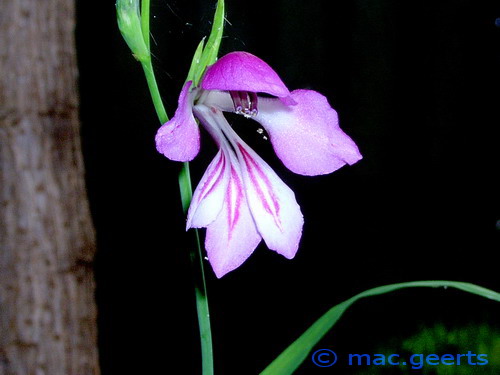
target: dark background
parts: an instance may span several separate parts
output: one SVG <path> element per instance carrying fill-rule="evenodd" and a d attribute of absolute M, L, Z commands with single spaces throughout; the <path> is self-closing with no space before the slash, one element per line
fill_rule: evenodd
<path fill-rule="evenodd" d="M 498 290 L 499 208 L 498 162 L 500 30 L 494 23 L 500 15 L 499 2 L 470 0 L 405 2 L 385 0 L 330 1 L 268 0 L 240 1 L 226 0 L 227 20 L 221 53 L 245 49 L 270 63 L 290 89 L 309 88 L 323 93 L 338 112 L 342 127 L 357 143 L 365 159 L 324 177 L 297 176 L 285 169 L 256 131 L 257 125 L 231 116 L 232 124 L 294 191 L 306 219 L 299 253 L 291 262 L 260 245 L 251 258 L 235 271 L 218 281 L 207 264 L 207 276 L 217 374 L 257 374 L 328 308 L 370 287 L 412 280 L 441 279 L 467 281 Z M 77 40 L 80 67 L 81 117 L 89 196 L 98 238 L 98 254 L 96 264 L 102 375 L 133 373 L 200 373 L 197 324 L 184 223 L 176 179 L 181 166 L 156 153 L 154 139 L 158 123 L 140 67 L 121 38 L 116 25 L 114 1 L 99 2 L 78 1 Z M 409 290 L 363 301 L 351 309 L 319 346 L 342 351 L 373 351 L 378 344 L 416 332 L 423 326 L 441 322 L 449 326 L 486 322 L 498 328 L 499 308 L 496 303 L 450 290 Z M 151 1 L 154 66 L 168 113 L 172 115 L 193 54 L 200 39 L 209 33 L 216 1 L 196 0 Z M 216 152 L 207 134 L 203 134 L 202 152 L 191 164 L 194 185 Z M 322 371 L 307 363 L 299 373 L 307 374 Z"/>

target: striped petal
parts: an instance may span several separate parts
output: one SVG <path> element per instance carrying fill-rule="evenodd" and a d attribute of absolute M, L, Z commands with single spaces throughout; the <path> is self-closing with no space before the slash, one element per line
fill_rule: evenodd
<path fill-rule="evenodd" d="M 231 143 L 236 152 L 243 179 L 248 204 L 258 231 L 266 243 L 268 248 L 275 251 L 289 259 L 293 258 L 297 252 L 302 232 L 303 222 L 303 216 L 295 198 L 293 191 L 281 180 L 267 163 L 262 159 L 237 135 L 224 118 L 219 125 Z"/>
<path fill-rule="evenodd" d="M 230 178 L 229 163 L 221 149 L 210 164 L 199 183 L 193 195 L 188 213 L 186 228 L 196 228 L 205 227 L 215 220 L 222 208 L 226 193 L 227 188 Z"/>
<path fill-rule="evenodd" d="M 201 104 L 194 107 L 194 113 L 221 148 L 207 170 L 193 197 L 188 217 L 188 226 L 207 227 L 205 246 L 209 261 L 217 277 L 221 277 L 238 267 L 252 254 L 262 238 L 258 232 L 248 205 L 239 163 L 227 139 L 222 133 L 220 123 L 227 123 L 221 111 Z"/>
<path fill-rule="evenodd" d="M 205 243 L 205 247 L 207 251 L 208 259 L 217 277 L 220 278 L 229 272 L 237 268 L 251 255 L 261 240 L 248 205 L 244 189 L 243 181 L 239 167 L 234 158 L 230 166 L 230 177 L 224 198 L 222 207 L 216 219 L 207 228 Z"/>
<path fill-rule="evenodd" d="M 268 248 L 275 251 L 289 259 L 293 258 L 297 252 L 302 232 L 303 222 L 303 216 L 297 203 L 293 192 L 276 174 L 269 165 L 262 160 L 255 152 L 242 142 L 238 142 L 238 150 L 248 203 L 259 232 L 262 236 Z"/>

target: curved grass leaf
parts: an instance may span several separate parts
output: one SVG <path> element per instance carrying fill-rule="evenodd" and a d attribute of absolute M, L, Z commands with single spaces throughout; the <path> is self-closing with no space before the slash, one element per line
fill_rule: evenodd
<path fill-rule="evenodd" d="M 367 290 L 333 307 L 308 328 L 305 332 L 284 351 L 265 369 L 259 375 L 288 375 L 293 373 L 309 355 L 310 351 L 335 324 L 349 307 L 355 302 L 362 298 L 384 294 L 405 288 L 420 287 L 451 287 L 461 290 L 500 302 L 500 294 L 496 292 L 470 283 L 450 281 L 416 281 L 382 286 Z"/>

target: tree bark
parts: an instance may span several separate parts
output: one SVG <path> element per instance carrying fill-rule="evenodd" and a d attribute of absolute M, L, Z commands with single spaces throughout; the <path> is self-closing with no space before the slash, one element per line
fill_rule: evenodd
<path fill-rule="evenodd" d="M 75 17 L 73 0 L 1 0 L 0 5 L 0 375 L 76 375 L 99 374 L 97 347 L 96 310 L 92 266 L 95 249 L 95 238 L 86 195 L 79 131 L 76 56 L 74 38 Z"/>

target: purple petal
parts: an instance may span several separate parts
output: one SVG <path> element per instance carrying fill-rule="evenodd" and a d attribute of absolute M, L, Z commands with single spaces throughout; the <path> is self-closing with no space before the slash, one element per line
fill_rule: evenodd
<path fill-rule="evenodd" d="M 268 248 L 276 251 L 289 259 L 293 258 L 297 251 L 302 232 L 303 218 L 300 208 L 295 199 L 294 193 L 256 153 L 241 140 L 237 140 L 236 147 L 242 171 L 248 203 L 258 230 L 266 243 Z"/>
<path fill-rule="evenodd" d="M 226 191 L 222 207 L 216 219 L 207 228 L 205 243 L 205 247 L 207 251 L 208 259 L 217 277 L 220 278 L 229 272 L 237 268 L 251 255 L 259 243 L 261 239 L 250 212 L 243 188 L 242 178 L 237 164 L 232 163 L 230 170 L 230 179 Z"/>
<path fill-rule="evenodd" d="M 175 161 L 191 161 L 198 154 L 200 147 L 200 136 L 199 129 L 192 112 L 194 97 L 194 93 L 190 93 L 189 90 L 192 84 L 191 80 L 184 85 L 178 100 L 178 107 L 173 118 L 159 128 L 155 138 L 157 150 L 168 158 Z"/>
<path fill-rule="evenodd" d="M 228 183 L 230 179 L 229 170 L 229 164 L 222 150 L 219 151 L 207 169 L 199 183 L 193 195 L 189 209 L 186 228 L 196 228 L 205 227 L 215 220 L 222 208 L 226 193 Z"/>
<path fill-rule="evenodd" d="M 274 150 L 287 168 L 296 173 L 304 175 L 317 175 L 330 173 L 338 169 L 347 163 L 351 165 L 359 161 L 362 157 L 355 143 L 339 127 L 337 113 L 329 104 L 324 96 L 314 91 L 308 90 L 295 90 L 290 95 L 298 104 L 292 107 L 286 106 L 279 100 L 266 98 L 261 98 L 259 102 L 259 112 L 255 119 L 260 122 L 269 134 Z"/>
<path fill-rule="evenodd" d="M 277 74 L 267 63 L 252 54 L 245 52 L 232 52 L 222 57 L 214 64 L 208 68 L 201 83 L 201 87 L 206 90 L 237 91 L 263 92 L 277 97 L 286 98 L 291 94 Z"/>

